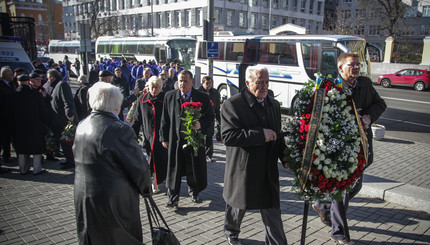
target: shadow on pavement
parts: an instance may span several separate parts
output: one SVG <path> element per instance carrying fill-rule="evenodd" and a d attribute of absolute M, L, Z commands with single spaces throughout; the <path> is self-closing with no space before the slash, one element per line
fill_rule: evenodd
<path fill-rule="evenodd" d="M 404 140 L 391 138 L 384 138 L 378 141 L 384 142 L 391 143 L 407 144 L 415 144 L 415 142 L 411 141 Z"/>

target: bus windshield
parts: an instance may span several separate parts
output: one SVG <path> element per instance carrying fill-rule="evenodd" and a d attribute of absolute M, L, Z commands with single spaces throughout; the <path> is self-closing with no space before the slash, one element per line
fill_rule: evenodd
<path fill-rule="evenodd" d="M 181 62 L 181 66 L 184 67 L 191 67 L 191 65 L 194 65 L 194 53 L 196 45 L 196 42 L 192 40 L 170 40 L 168 43 L 169 46 L 171 51 L 171 60 L 173 61 L 178 60 Z"/>

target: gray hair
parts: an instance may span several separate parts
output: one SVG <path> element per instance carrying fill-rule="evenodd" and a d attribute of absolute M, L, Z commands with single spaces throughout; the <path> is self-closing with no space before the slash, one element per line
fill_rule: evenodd
<path fill-rule="evenodd" d="M 257 72 L 262 71 L 268 72 L 266 73 L 269 74 L 267 68 L 263 66 L 259 65 L 254 65 L 256 66 L 251 66 L 247 67 L 246 72 L 246 81 L 250 82 L 254 82 L 256 80 L 257 76 Z"/>
<path fill-rule="evenodd" d="M 5 76 L 7 72 L 11 72 L 13 75 L 13 71 L 12 70 L 9 66 L 5 66 L 1 68 L 1 77 L 3 78 Z"/>
<path fill-rule="evenodd" d="M 50 78 L 48 77 L 53 76 L 58 79 L 59 77 L 61 80 L 61 76 L 60 72 L 55 69 L 49 69 L 47 73 L 47 77 Z"/>
<path fill-rule="evenodd" d="M 148 80 L 147 84 L 148 84 L 149 91 L 150 89 L 151 91 L 152 87 L 157 86 L 161 89 L 163 85 L 162 84 L 162 80 L 159 78 L 155 76 L 153 76 Z"/>
<path fill-rule="evenodd" d="M 79 80 L 77 81 L 83 84 L 87 84 L 88 82 L 88 77 L 85 75 L 80 75 L 77 80 Z"/>
<path fill-rule="evenodd" d="M 123 100 L 123 96 L 119 88 L 111 84 L 103 82 L 97 82 L 88 90 L 90 107 L 94 110 L 110 112 L 115 112 L 121 105 Z"/>

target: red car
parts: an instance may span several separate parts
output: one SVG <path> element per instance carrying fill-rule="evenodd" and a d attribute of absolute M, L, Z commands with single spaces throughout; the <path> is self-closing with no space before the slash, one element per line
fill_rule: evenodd
<path fill-rule="evenodd" d="M 422 91 L 430 87 L 430 73 L 428 70 L 412 69 L 404 69 L 392 74 L 386 74 L 379 76 L 378 80 L 378 84 L 382 85 L 384 87 L 397 86 L 401 86 L 414 87 L 414 89 L 418 91 Z"/>

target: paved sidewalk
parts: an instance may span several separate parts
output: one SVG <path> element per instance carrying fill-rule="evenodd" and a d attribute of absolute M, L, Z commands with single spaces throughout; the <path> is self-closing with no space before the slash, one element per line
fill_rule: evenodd
<path fill-rule="evenodd" d="M 47 161 L 44 165 L 50 173 L 37 176 L 18 174 L 17 162 L 3 165 L 10 169 L 9 173 L 0 175 L 0 244 L 77 244 L 73 199 L 73 186 L 74 176 L 73 171 L 58 170 L 58 162 Z M 429 213 L 372 197 L 366 196 L 366 186 L 375 184 L 365 184 L 360 196 L 352 200 L 348 213 L 351 237 L 357 244 L 430 244 L 430 217 Z M 222 195 L 225 160 L 225 148 L 221 143 L 215 143 L 214 163 L 208 163 L 208 188 L 201 193 L 202 203 L 195 205 L 187 195 L 185 180 L 182 186 L 181 199 L 177 210 L 164 208 L 166 202 L 165 189 L 154 197 L 169 224 L 182 244 L 227 244 L 222 231 L 225 205 Z M 383 141 L 375 141 L 375 162 L 367 171 L 368 177 L 377 178 L 382 183 L 396 180 L 418 188 L 429 189 L 429 181 L 426 177 L 429 163 L 429 146 L 393 139 L 387 139 Z M 292 175 L 285 171 L 280 171 L 282 217 L 287 238 L 290 244 L 300 244 L 303 202 L 297 200 L 296 196 L 290 192 Z M 250 211 L 245 215 L 240 236 L 244 244 L 264 244 L 264 231 L 259 211 Z M 315 212 L 310 209 L 308 220 L 306 244 L 334 244 L 329 238 L 330 228 L 323 225 Z M 145 243 L 150 244 L 150 234 L 143 203 L 141 203 L 141 215 Z"/>

